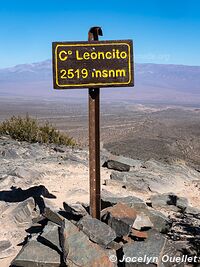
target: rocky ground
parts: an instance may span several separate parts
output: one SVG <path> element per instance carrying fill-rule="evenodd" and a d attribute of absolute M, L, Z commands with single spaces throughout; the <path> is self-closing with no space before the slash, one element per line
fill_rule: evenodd
<path fill-rule="evenodd" d="M 148 266 L 198 266 L 196 258 L 200 256 L 200 216 L 199 203 L 200 173 L 182 160 L 165 163 L 152 159 L 144 161 L 113 155 L 103 148 L 101 152 L 101 164 L 102 208 L 101 221 L 91 218 L 88 213 L 89 209 L 88 151 L 83 149 L 62 147 L 62 146 L 34 144 L 12 140 L 3 135 L 0 139 L 0 159 L 1 163 L 0 180 L 0 267 L 7 267 L 11 265 L 28 267 L 40 266 L 82 266 L 86 267 L 101 266 L 146 266 L 148 261 Z M 129 261 L 137 256 L 136 262 Z"/>

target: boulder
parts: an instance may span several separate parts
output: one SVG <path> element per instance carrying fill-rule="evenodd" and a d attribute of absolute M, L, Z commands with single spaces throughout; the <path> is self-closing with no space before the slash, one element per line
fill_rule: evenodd
<path fill-rule="evenodd" d="M 128 172 L 130 170 L 130 166 L 126 164 L 113 160 L 110 160 L 106 161 L 103 165 L 103 167 L 106 167 L 110 169 L 116 170 L 122 172 Z"/>
<path fill-rule="evenodd" d="M 132 207 L 131 209 L 128 205 L 121 203 L 119 203 L 114 206 L 110 208 L 107 208 L 106 212 L 102 218 L 110 227 L 114 229 L 118 237 L 121 237 L 129 234 L 131 230 L 131 228 L 136 218 L 136 212 Z"/>
<path fill-rule="evenodd" d="M 43 176 L 44 174 L 36 170 L 33 170 L 22 167 L 17 167 L 9 174 L 11 175 L 28 180 L 37 180 Z"/>
<path fill-rule="evenodd" d="M 59 146 L 57 146 L 52 149 L 56 152 L 63 153 L 67 152 L 65 151 L 67 150 Z"/>
<path fill-rule="evenodd" d="M 10 148 L 6 150 L 3 150 L 1 154 L 2 154 L 2 157 L 6 159 L 19 159 L 20 157 L 16 150 L 12 148 Z"/>
<path fill-rule="evenodd" d="M 183 211 L 187 208 L 188 204 L 188 200 L 184 197 L 179 197 L 172 193 L 168 193 L 166 194 L 158 194 L 151 196 L 150 200 L 153 208 L 160 208 L 169 209 L 173 211 L 179 211 L 179 210 Z"/>
<path fill-rule="evenodd" d="M 73 216 L 77 216 L 82 217 L 88 215 L 88 213 L 84 207 L 80 203 L 70 204 L 70 205 L 65 202 L 63 202 L 63 206 L 66 212 L 72 214 Z"/>
<path fill-rule="evenodd" d="M 23 226 L 27 224 L 31 224 L 32 220 L 32 218 L 37 217 L 39 214 L 39 212 L 36 212 L 35 209 L 35 203 L 33 198 L 31 197 L 24 201 L 19 203 L 15 209 L 13 211 L 13 216 L 15 221 L 18 226 Z"/>
<path fill-rule="evenodd" d="M 140 209 L 147 208 L 147 206 L 143 200 L 139 198 L 133 196 L 121 197 L 112 194 L 112 193 L 105 190 L 102 191 L 101 200 L 101 205 L 104 209 L 105 208 L 116 205 L 118 203 L 123 203 L 135 209 Z"/>
<path fill-rule="evenodd" d="M 83 267 L 116 267 L 118 263 L 114 262 L 111 262 L 109 258 L 111 254 L 112 255 L 115 255 L 116 258 L 116 253 L 112 250 L 107 250 L 102 248 L 96 244 L 90 241 L 88 237 L 74 225 L 69 221 L 65 220 L 64 237 L 65 235 L 65 243 L 64 245 L 69 252 L 67 256 L 67 266 L 70 267 L 80 266 Z"/>
<path fill-rule="evenodd" d="M 164 267 L 184 267 L 185 265 L 184 261 L 181 259 L 183 255 L 171 242 L 167 241 L 164 248 L 163 253 L 161 260 L 162 263 Z M 169 258 L 174 259 L 174 262 L 170 262 L 169 259 Z"/>
<path fill-rule="evenodd" d="M 116 238 L 116 234 L 114 230 L 109 226 L 103 222 L 95 218 L 93 218 L 89 216 L 86 216 L 80 220 L 78 224 L 79 229 L 80 229 L 94 242 L 105 247 L 110 243 Z"/>
<path fill-rule="evenodd" d="M 133 171 L 127 172 L 121 172 L 113 171 L 110 176 L 110 178 L 112 181 L 116 181 L 122 183 L 122 185 L 126 187 L 126 189 L 135 191 L 148 192 L 149 192 L 149 181 L 146 176 L 146 175 Z M 149 174 L 148 176 L 150 176 Z"/>
<path fill-rule="evenodd" d="M 195 217 L 196 218 L 200 219 L 200 209 L 189 206 L 188 206 L 185 211 L 186 213 L 191 215 Z"/>
<path fill-rule="evenodd" d="M 151 209 L 145 209 L 147 210 L 143 210 L 143 211 L 149 218 L 153 225 L 153 228 L 159 232 L 162 233 L 167 233 L 170 229 L 172 225 L 172 223 L 170 219 L 168 218 L 162 213 L 158 211 Z"/>
<path fill-rule="evenodd" d="M 59 253 L 55 250 L 46 245 L 42 244 L 42 243 L 37 241 L 37 237 L 35 237 L 30 240 L 21 250 L 14 260 L 12 261 L 12 265 L 18 267 L 60 267 L 60 259 L 61 257 Z"/>
<path fill-rule="evenodd" d="M 188 202 L 187 198 L 183 197 L 177 197 L 177 202 L 176 203 L 177 209 L 178 207 L 181 211 L 185 211 L 187 208 L 189 203 Z"/>
<path fill-rule="evenodd" d="M 39 237 L 38 235 L 38 240 L 50 247 L 54 248 L 55 250 L 59 250 L 60 253 L 62 253 L 62 249 L 60 245 L 59 229 L 58 225 L 50 221 L 48 223 L 43 230 L 42 234 Z"/>
<path fill-rule="evenodd" d="M 115 251 L 113 250 L 104 249 L 89 240 L 89 238 L 77 227 L 68 220 L 64 220 L 64 223 L 61 228 L 63 232 L 62 249 L 60 245 L 59 230 L 59 226 L 49 221 L 48 224 L 44 229 L 43 233 L 38 236 L 34 236 L 22 249 L 11 264 L 17 267 L 56 267 L 63 266 L 74 267 L 78 266 L 85 267 L 115 267 L 118 265 L 116 263 L 112 263 L 109 259 L 109 255 L 116 255 Z M 64 264 L 63 260 L 63 254 L 62 250 L 66 252 L 66 265 Z"/>
<path fill-rule="evenodd" d="M 136 267 L 141 266 L 139 267 L 149 266 L 153 267 L 158 266 L 162 266 L 160 265 L 159 264 L 159 259 L 162 257 L 164 248 L 166 243 L 166 240 L 160 233 L 153 231 L 149 237 L 143 242 L 140 242 L 128 243 L 123 246 L 123 250 L 124 254 L 122 259 L 125 267 Z M 136 260 L 133 262 L 131 262 L 131 258 L 132 259 Z"/>
<path fill-rule="evenodd" d="M 113 156 L 109 159 L 114 160 L 121 163 L 128 165 L 131 167 L 140 167 L 142 165 L 142 161 L 141 160 L 137 160 L 130 158 L 122 156 Z"/>

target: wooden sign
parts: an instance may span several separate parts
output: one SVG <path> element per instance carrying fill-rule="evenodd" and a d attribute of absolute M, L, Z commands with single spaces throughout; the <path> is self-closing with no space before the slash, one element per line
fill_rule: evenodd
<path fill-rule="evenodd" d="M 133 45 L 131 40 L 118 40 L 120 41 L 78 42 L 53 42 L 53 74 L 54 88 L 57 89 L 88 88 L 111 87 L 115 87 L 134 86 L 133 59 Z"/>

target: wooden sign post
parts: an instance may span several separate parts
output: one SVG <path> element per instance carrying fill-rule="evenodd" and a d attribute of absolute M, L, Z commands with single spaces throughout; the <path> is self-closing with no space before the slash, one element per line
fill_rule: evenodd
<path fill-rule="evenodd" d="M 134 86 L 133 55 L 133 45 L 131 40 L 107 41 L 99 41 L 97 37 L 103 35 L 100 27 L 93 27 L 89 30 L 88 37 L 88 42 L 53 42 L 53 81 L 55 89 L 66 89 L 89 88 L 89 165 L 90 187 L 90 213 L 92 217 L 100 219 L 101 201 L 100 160 L 100 129 L 99 122 L 100 112 L 99 103 L 100 87 L 117 87 Z"/>

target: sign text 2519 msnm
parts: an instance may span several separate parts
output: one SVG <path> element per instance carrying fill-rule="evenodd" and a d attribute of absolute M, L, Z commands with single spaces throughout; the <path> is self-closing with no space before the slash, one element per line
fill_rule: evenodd
<path fill-rule="evenodd" d="M 80 88 L 115 87 L 134 86 L 133 53 L 133 45 L 131 40 L 119 40 L 121 41 L 79 42 L 53 42 L 53 72 L 54 88 L 57 89 Z"/>

